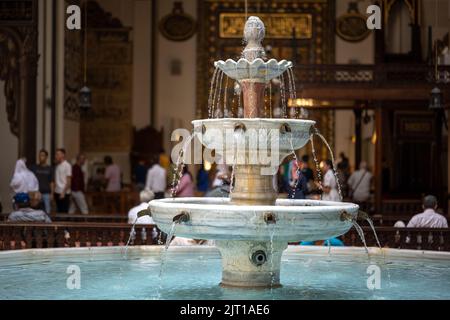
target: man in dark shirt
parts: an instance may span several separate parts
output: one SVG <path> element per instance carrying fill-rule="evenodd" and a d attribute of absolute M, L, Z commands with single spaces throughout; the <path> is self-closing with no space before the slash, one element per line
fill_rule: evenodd
<path fill-rule="evenodd" d="M 53 200 L 54 184 L 54 171 L 52 167 L 47 164 L 48 158 L 48 152 L 42 148 L 39 153 L 39 164 L 35 165 L 31 168 L 33 172 L 37 178 L 39 183 L 39 191 L 41 194 L 45 212 L 48 214 L 51 212 L 51 201 Z"/>
<path fill-rule="evenodd" d="M 85 188 L 84 175 L 82 168 L 85 162 L 86 158 L 83 154 L 78 154 L 76 163 L 72 167 L 72 173 L 71 188 L 72 200 L 69 209 L 69 214 L 75 213 L 77 206 L 82 214 L 87 214 L 89 213 L 87 204 L 84 193 Z"/>
<path fill-rule="evenodd" d="M 138 191 L 140 191 L 144 190 L 146 181 L 146 177 L 148 169 L 149 168 L 145 165 L 145 161 L 142 159 L 140 159 L 134 169 L 134 178 Z"/>
<path fill-rule="evenodd" d="M 308 155 L 304 155 L 301 160 L 301 167 L 302 165 L 301 173 L 305 180 L 305 182 L 307 186 L 305 193 L 305 195 L 309 194 L 311 192 L 312 188 L 311 184 L 314 180 L 314 175 L 313 171 L 309 166 L 309 157 Z"/>

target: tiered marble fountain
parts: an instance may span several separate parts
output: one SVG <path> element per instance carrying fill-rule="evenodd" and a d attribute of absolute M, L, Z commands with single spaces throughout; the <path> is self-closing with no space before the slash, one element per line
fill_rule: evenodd
<path fill-rule="evenodd" d="M 284 158 L 306 145 L 310 138 L 315 122 L 308 120 L 260 118 L 264 105 L 264 93 L 266 85 L 272 80 L 288 70 L 293 64 L 288 61 L 264 60 L 264 51 L 261 44 L 265 34 L 264 24 L 258 17 L 250 17 L 245 26 L 244 37 L 247 45 L 243 52 L 243 57 L 237 61 L 229 60 L 216 62 L 215 66 L 221 70 L 229 77 L 239 82 L 242 89 L 243 98 L 244 118 L 209 119 L 193 121 L 195 135 L 204 145 L 225 157 L 231 151 L 243 155 L 244 161 L 237 161 L 237 156 L 227 157 L 227 164 L 234 167 L 234 181 L 232 191 L 229 198 L 186 198 L 157 200 L 150 202 L 150 210 L 154 220 L 160 229 L 169 234 L 198 239 L 211 239 L 215 241 L 222 258 L 222 285 L 241 287 L 275 287 L 280 285 L 280 264 L 282 252 L 286 249 L 289 242 L 324 240 L 344 234 L 352 227 L 352 220 L 356 219 L 359 207 L 355 204 L 320 201 L 277 199 L 277 193 L 273 185 L 273 177 Z M 272 157 L 276 153 L 276 159 L 269 164 L 256 164 L 251 161 L 252 152 L 268 148 Z M 238 142 L 231 149 L 225 142 L 227 133 L 231 131 Z M 261 129 L 279 133 L 263 138 Z M 252 143 L 252 135 L 258 131 L 258 143 Z M 277 150 L 273 150 L 273 145 L 277 145 Z"/>

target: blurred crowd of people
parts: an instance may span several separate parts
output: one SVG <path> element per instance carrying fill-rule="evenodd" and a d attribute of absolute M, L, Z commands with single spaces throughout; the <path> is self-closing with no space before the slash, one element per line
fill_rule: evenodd
<path fill-rule="evenodd" d="M 66 158 L 66 150 L 62 148 L 56 150 L 55 154 L 54 165 L 50 164 L 48 151 L 43 149 L 39 152 L 38 159 L 38 163 L 27 166 L 26 159 L 18 159 L 15 168 L 10 184 L 11 189 L 13 193 L 13 205 L 15 209 L 27 206 L 31 209 L 39 212 L 34 215 L 36 221 L 49 222 L 50 220 L 49 216 L 52 211 L 59 213 L 68 213 L 72 214 L 78 211 L 83 214 L 89 214 L 89 210 L 85 195 L 86 189 L 87 177 L 85 164 L 86 162 L 86 156 L 82 154 L 77 155 L 73 165 Z M 106 192 L 119 192 L 122 188 L 122 175 L 120 167 L 114 163 L 111 156 L 104 157 L 104 169 L 101 176 L 98 175 L 93 178 L 95 184 L 100 182 L 102 190 Z M 32 214 L 32 210 L 26 214 L 21 214 L 16 211 L 14 215 L 10 214 L 9 221 L 30 221 Z M 45 220 L 40 212 L 47 214 Z M 97 170 L 97 175 L 100 171 L 101 170 Z"/>
<path fill-rule="evenodd" d="M 89 207 L 85 196 L 88 184 L 91 191 L 113 193 L 123 191 L 122 171 L 119 165 L 115 164 L 111 156 L 105 156 L 102 164 L 94 166 L 95 174 L 88 178 L 86 164 L 86 155 L 78 154 L 71 165 L 66 158 L 66 152 L 63 148 L 56 150 L 54 165 L 49 164 L 49 154 L 45 149 L 39 152 L 38 163 L 28 167 L 24 158 L 17 161 L 10 185 L 13 192 L 14 211 L 9 217 L 9 221 L 28 221 L 51 222 L 49 214 L 52 212 L 72 214 L 78 212 L 85 215 L 89 214 Z M 361 205 L 372 201 L 372 190 L 373 176 L 365 161 L 360 162 L 358 169 L 352 172 L 348 158 L 342 152 L 336 165 L 329 159 L 315 165 L 316 159 L 311 167 L 309 155 L 305 155 L 300 158 L 295 157 L 281 165 L 278 173 L 274 178 L 274 186 L 282 197 L 293 199 L 319 199 L 327 201 L 342 201 L 347 200 Z M 222 164 L 207 166 L 203 165 L 198 168 L 195 179 L 189 167 L 172 163 L 165 153 L 137 161 L 132 174 L 133 187 L 129 190 L 140 191 L 138 205 L 128 212 L 129 222 L 132 223 L 137 219 L 138 213 L 146 208 L 151 200 L 169 197 L 192 197 L 196 196 L 215 197 L 228 197 L 234 181 L 232 167 Z M 424 211 L 420 217 L 412 219 L 407 226 L 444 226 L 443 217 L 434 215 L 438 200 L 429 196 L 424 199 Z M 139 223 L 153 224 L 152 217 L 145 216 L 139 219 Z"/>

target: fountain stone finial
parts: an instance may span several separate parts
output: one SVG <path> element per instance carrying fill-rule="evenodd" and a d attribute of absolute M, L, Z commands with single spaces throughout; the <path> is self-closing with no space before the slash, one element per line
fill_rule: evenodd
<path fill-rule="evenodd" d="M 262 42 L 265 36 L 265 28 L 264 24 L 260 18 L 255 16 L 250 16 L 247 21 L 245 25 L 244 32 L 244 40 L 247 45 L 243 51 L 243 57 L 251 62 L 257 58 L 264 58 L 265 54 L 264 50 L 262 46 Z"/>

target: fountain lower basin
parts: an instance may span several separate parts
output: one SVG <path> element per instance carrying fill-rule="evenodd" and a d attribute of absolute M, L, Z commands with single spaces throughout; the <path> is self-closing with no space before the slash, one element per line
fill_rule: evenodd
<path fill-rule="evenodd" d="M 151 201 L 149 206 L 155 222 L 162 231 L 169 233 L 175 216 L 183 212 L 187 212 L 191 219 L 185 223 L 181 223 L 176 226 L 176 235 L 198 239 L 219 240 L 262 241 L 277 241 L 292 242 L 322 240 L 342 235 L 352 227 L 352 222 L 347 219 L 341 220 L 342 213 L 346 212 L 356 218 L 359 208 L 356 204 L 338 202 L 303 200 L 277 199 L 275 206 L 259 205 L 233 205 L 229 198 L 173 198 Z M 275 221 L 266 221 L 269 214 L 273 214 Z"/>
<path fill-rule="evenodd" d="M 334 202 L 305 200 L 277 200 L 273 206 L 267 205 L 235 205 L 229 198 L 180 198 L 156 200 L 151 201 L 149 206 L 154 220 L 161 230 L 171 235 L 174 230 L 176 235 L 198 239 L 215 240 L 222 257 L 222 286 L 232 287 L 271 288 L 280 286 L 280 269 L 281 257 L 289 242 L 324 240 L 344 234 L 352 227 L 352 218 L 356 219 L 359 207 L 355 204 Z M 177 217 L 185 218 L 182 223 Z"/>
<path fill-rule="evenodd" d="M 166 254 L 161 254 L 163 246 L 129 247 L 126 258 L 121 247 L 106 247 L 51 249 L 36 249 L 0 252 L 0 300 L 96 300 L 100 299 L 115 300 L 151 300 L 155 299 L 190 300 L 253 300 L 257 301 L 272 300 L 361 300 L 450 299 L 450 278 L 448 274 L 450 267 L 450 253 L 425 251 L 370 248 L 370 260 L 362 247 L 333 247 L 330 254 L 327 247 L 305 246 L 290 246 L 283 253 L 281 267 L 281 280 L 283 287 L 266 290 L 224 288 L 217 286 L 221 278 L 221 267 L 220 254 L 216 248 L 200 246 L 186 247 L 170 247 Z M 68 275 L 66 271 L 68 266 L 79 265 L 81 272 L 81 290 L 69 290 L 66 286 Z M 367 286 L 367 268 L 376 264 L 381 268 L 380 290 L 369 290 Z M 163 255 L 165 260 L 161 280 L 158 276 Z"/>

